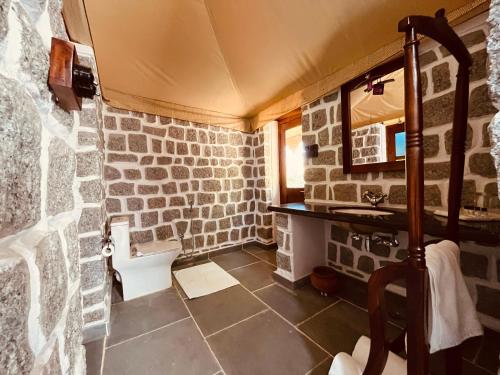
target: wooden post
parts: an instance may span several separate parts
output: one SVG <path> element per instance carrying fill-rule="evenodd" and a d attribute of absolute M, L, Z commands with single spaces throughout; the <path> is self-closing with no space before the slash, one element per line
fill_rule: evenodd
<path fill-rule="evenodd" d="M 465 146 L 467 126 L 469 87 L 469 77 L 470 65 L 461 63 L 458 68 L 454 107 L 454 115 L 452 135 L 451 165 L 448 194 L 448 210 L 447 233 L 447 238 L 459 244 L 459 215 L 461 204 L 461 196 L 463 184 L 463 180 L 465 156 Z"/>
<path fill-rule="evenodd" d="M 429 351 L 427 341 L 427 334 L 428 276 L 425 261 L 425 250 L 423 242 L 424 189 L 423 136 L 422 96 L 418 55 L 418 40 L 415 28 L 410 26 L 406 29 L 404 50 L 405 72 L 405 109 L 406 131 L 406 168 L 407 196 L 409 231 L 409 264 L 407 278 L 407 300 L 408 336 L 407 340 L 408 350 L 407 370 L 409 375 L 427 375 L 429 371 Z"/>

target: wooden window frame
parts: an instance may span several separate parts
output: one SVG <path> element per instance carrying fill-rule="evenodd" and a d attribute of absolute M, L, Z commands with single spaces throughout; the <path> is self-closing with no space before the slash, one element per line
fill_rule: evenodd
<path fill-rule="evenodd" d="M 293 199 L 295 202 L 304 202 L 304 188 L 286 188 L 286 156 L 285 147 L 286 145 L 285 132 L 289 129 L 302 125 L 302 112 L 300 108 L 281 116 L 278 120 L 278 136 L 279 158 L 279 174 L 280 196 L 280 204 L 291 203 Z"/>
<path fill-rule="evenodd" d="M 387 161 L 392 162 L 406 159 L 404 157 L 396 158 L 395 136 L 396 134 L 405 131 L 405 123 L 399 123 L 392 125 L 386 126 L 386 147 Z"/>
<path fill-rule="evenodd" d="M 341 105 L 342 127 L 342 139 L 343 147 L 342 151 L 343 161 L 343 174 L 358 173 L 362 173 L 386 171 L 394 171 L 405 170 L 405 160 L 399 160 L 377 163 L 352 165 L 352 145 L 351 126 L 350 103 L 350 92 L 361 83 L 366 80 L 366 72 L 341 86 Z M 403 56 L 397 58 L 372 69 L 368 71 L 374 75 L 384 75 L 403 68 Z"/>

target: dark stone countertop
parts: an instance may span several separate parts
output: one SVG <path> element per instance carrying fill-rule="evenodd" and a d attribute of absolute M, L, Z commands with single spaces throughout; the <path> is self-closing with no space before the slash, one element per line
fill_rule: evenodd
<path fill-rule="evenodd" d="M 374 226 L 386 229 L 394 229 L 402 231 L 408 231 L 408 221 L 406 210 L 384 207 L 375 208 L 380 211 L 389 211 L 394 213 L 393 215 L 373 216 L 338 213 L 329 210 L 330 207 L 339 208 L 360 208 L 359 205 L 340 205 L 332 204 L 328 205 L 296 203 L 290 203 L 277 206 L 272 205 L 268 207 L 268 211 L 278 212 L 335 221 Z M 500 245 L 500 222 L 468 222 L 460 221 L 460 237 L 461 241 L 472 241 L 489 246 Z M 447 218 L 434 215 L 430 211 L 426 211 L 424 218 L 424 233 L 433 236 L 440 237 L 444 237 L 446 233 L 446 228 Z M 371 209 L 369 205 L 361 207 L 362 208 Z"/>

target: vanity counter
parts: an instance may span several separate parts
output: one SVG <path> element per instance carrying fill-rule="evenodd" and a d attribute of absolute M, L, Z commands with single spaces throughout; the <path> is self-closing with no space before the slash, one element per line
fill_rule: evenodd
<path fill-rule="evenodd" d="M 329 208 L 370 208 L 369 206 L 351 205 L 339 205 L 331 204 L 327 205 L 298 203 L 290 203 L 281 205 L 272 205 L 268 207 L 269 211 L 335 221 L 375 226 L 387 229 L 394 229 L 400 231 L 408 231 L 408 219 L 406 210 L 383 207 L 377 207 L 377 210 L 388 211 L 395 213 L 391 215 L 373 216 L 368 216 L 353 214 L 340 213 L 329 210 Z M 460 237 L 461 241 L 474 241 L 481 244 L 492 246 L 500 244 L 500 222 L 468 222 L 460 221 Z M 427 211 L 424 217 L 424 233 L 436 237 L 444 237 L 446 233 L 446 228 L 447 218 L 437 216 Z"/>

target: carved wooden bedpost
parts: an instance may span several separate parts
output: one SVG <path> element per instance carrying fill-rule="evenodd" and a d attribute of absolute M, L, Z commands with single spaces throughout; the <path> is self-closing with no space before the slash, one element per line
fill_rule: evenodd
<path fill-rule="evenodd" d="M 448 222 L 446 239 L 459 243 L 458 223 L 463 181 L 464 153 L 468 106 L 468 94 L 469 72 L 472 60 L 464 44 L 449 25 L 444 15 L 444 10 L 439 10 L 434 18 L 425 16 L 409 16 L 400 21 L 398 26 L 399 32 L 405 32 L 404 60 L 405 92 L 406 147 L 406 169 L 408 217 L 409 257 L 405 261 L 388 265 L 373 272 L 368 282 L 368 306 L 371 339 L 370 352 L 363 375 L 380 375 L 385 368 L 389 349 L 398 352 L 404 349 L 404 333 L 393 342 L 388 342 L 385 335 L 385 325 L 387 321 L 384 292 L 387 284 L 406 277 L 407 285 L 407 375 L 429 375 L 429 349 L 427 335 L 428 324 L 429 280 L 425 260 L 425 249 L 423 239 L 424 198 L 423 127 L 422 99 L 418 50 L 418 34 L 426 35 L 441 43 L 459 61 L 453 123 L 453 138 L 448 203 Z M 446 349 L 446 375 L 460 375 L 462 362 L 460 346 Z"/>
<path fill-rule="evenodd" d="M 456 59 L 459 63 L 455 96 L 453 124 L 452 130 L 453 134 L 448 200 L 447 238 L 459 244 L 458 224 L 463 182 L 464 158 L 468 108 L 469 71 L 472 61 L 464 44 L 449 25 L 444 15 L 444 8 L 436 12 L 435 18 L 420 16 L 410 16 L 399 22 L 398 29 L 406 34 L 404 51 L 405 67 L 405 105 L 407 152 L 406 156 L 408 217 L 409 221 L 409 263 L 407 279 L 408 339 L 408 375 L 423 375 L 429 373 L 429 350 L 427 342 L 428 284 L 428 275 L 425 263 L 425 251 L 423 243 L 424 176 L 423 171 L 423 120 L 417 33 L 428 36 L 442 44 Z M 447 374 L 461 375 L 461 363 L 460 346 L 446 350 L 446 362 Z"/>
<path fill-rule="evenodd" d="M 423 123 L 421 81 L 418 54 L 418 44 L 417 31 L 408 23 L 404 29 L 405 33 L 404 59 L 405 69 L 404 75 L 405 81 L 405 111 L 407 191 L 407 196 L 409 231 L 409 253 L 407 279 L 407 318 L 409 322 L 407 343 L 408 349 L 408 375 L 427 375 L 429 371 L 429 350 L 427 342 L 428 282 L 428 276 L 425 261 L 425 251 L 423 237 L 424 191 Z"/>

